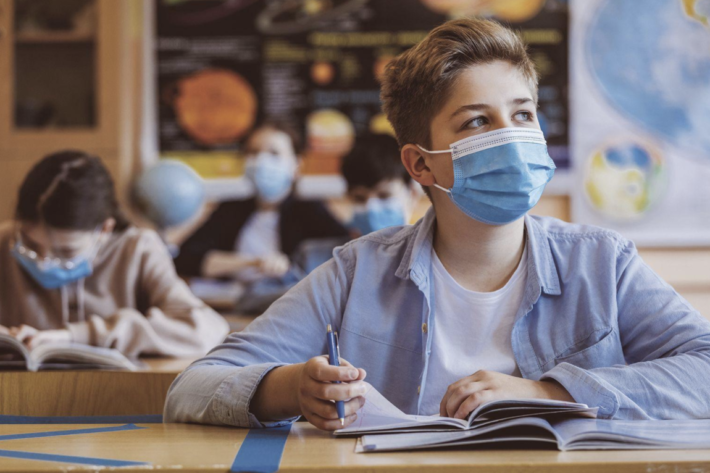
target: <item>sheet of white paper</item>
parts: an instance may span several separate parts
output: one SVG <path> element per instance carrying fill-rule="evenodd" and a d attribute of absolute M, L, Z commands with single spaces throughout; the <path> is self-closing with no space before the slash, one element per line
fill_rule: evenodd
<path fill-rule="evenodd" d="M 436 425 L 449 426 L 453 428 L 467 427 L 467 421 L 459 419 L 447 418 L 436 416 L 421 416 L 405 414 L 388 400 L 369 383 L 365 383 L 368 389 L 365 395 L 366 402 L 358 412 L 358 419 L 348 427 L 336 431 L 336 434 L 344 435 L 375 430 L 392 429 L 403 427 L 412 427 L 422 425 Z"/>

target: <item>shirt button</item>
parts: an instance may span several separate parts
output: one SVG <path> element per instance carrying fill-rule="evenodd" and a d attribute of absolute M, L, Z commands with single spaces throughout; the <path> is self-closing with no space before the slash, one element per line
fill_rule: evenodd
<path fill-rule="evenodd" d="M 428 327 L 426 323 L 423 323 L 422 325 L 422 329 L 423 333 L 425 333 L 426 334 L 428 330 Z"/>
<path fill-rule="evenodd" d="M 421 390 L 421 386 L 418 386 L 417 391 L 418 394 L 420 394 Z"/>

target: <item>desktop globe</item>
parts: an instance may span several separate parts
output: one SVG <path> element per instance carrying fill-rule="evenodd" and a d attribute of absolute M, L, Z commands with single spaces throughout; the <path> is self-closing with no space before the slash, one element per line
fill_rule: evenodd
<path fill-rule="evenodd" d="M 649 145 L 631 141 L 605 147 L 593 153 L 586 163 L 584 179 L 584 193 L 589 203 L 595 211 L 604 217 L 619 222 L 630 222 L 637 221 L 645 217 L 649 211 L 663 196 L 666 185 L 666 174 L 665 165 L 658 151 Z"/>

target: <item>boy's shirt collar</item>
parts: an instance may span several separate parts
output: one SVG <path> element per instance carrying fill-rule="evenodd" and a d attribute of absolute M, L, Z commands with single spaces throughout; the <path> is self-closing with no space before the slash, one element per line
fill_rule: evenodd
<path fill-rule="evenodd" d="M 436 219 L 436 214 L 432 206 L 424 216 L 413 226 L 413 237 L 410 237 L 404 256 L 395 274 L 399 278 L 412 280 L 420 289 L 424 289 L 425 284 L 428 280 L 431 263 L 431 253 L 433 242 L 433 232 Z M 524 216 L 527 235 L 527 249 L 530 256 L 529 263 L 529 269 L 539 283 L 542 291 L 549 295 L 561 295 L 561 289 L 557 267 L 553 257 L 547 232 L 541 227 L 535 219 L 529 215 Z"/>

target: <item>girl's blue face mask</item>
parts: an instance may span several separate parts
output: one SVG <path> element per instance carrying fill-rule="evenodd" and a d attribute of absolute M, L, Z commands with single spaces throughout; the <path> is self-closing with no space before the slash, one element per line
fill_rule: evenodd
<path fill-rule="evenodd" d="M 419 146 L 422 151 L 432 154 L 451 153 L 453 161 L 454 183 L 452 189 L 446 189 L 434 183 L 437 188 L 446 192 L 459 209 L 471 218 L 490 225 L 502 225 L 518 220 L 537 204 L 546 185 L 552 177 L 556 166 L 547 151 L 546 142 L 541 130 L 526 128 L 504 128 L 481 134 L 471 136 L 450 145 L 450 150 L 429 151 Z"/>
<path fill-rule="evenodd" d="M 67 259 L 52 257 L 40 257 L 35 251 L 30 249 L 23 244 L 21 236 L 18 231 L 11 253 L 16 261 L 21 265 L 23 269 L 45 289 L 56 289 L 85 278 L 93 273 L 92 261 L 96 253 L 100 232 L 95 238 L 90 248 L 85 252 L 71 259 Z"/>
<path fill-rule="evenodd" d="M 291 191 L 295 178 L 296 169 L 295 166 L 285 162 L 279 156 L 265 152 L 261 152 L 254 157 L 247 160 L 245 167 L 245 175 L 253 184 L 257 194 L 261 200 L 271 203 L 277 202 L 285 198 Z"/>

